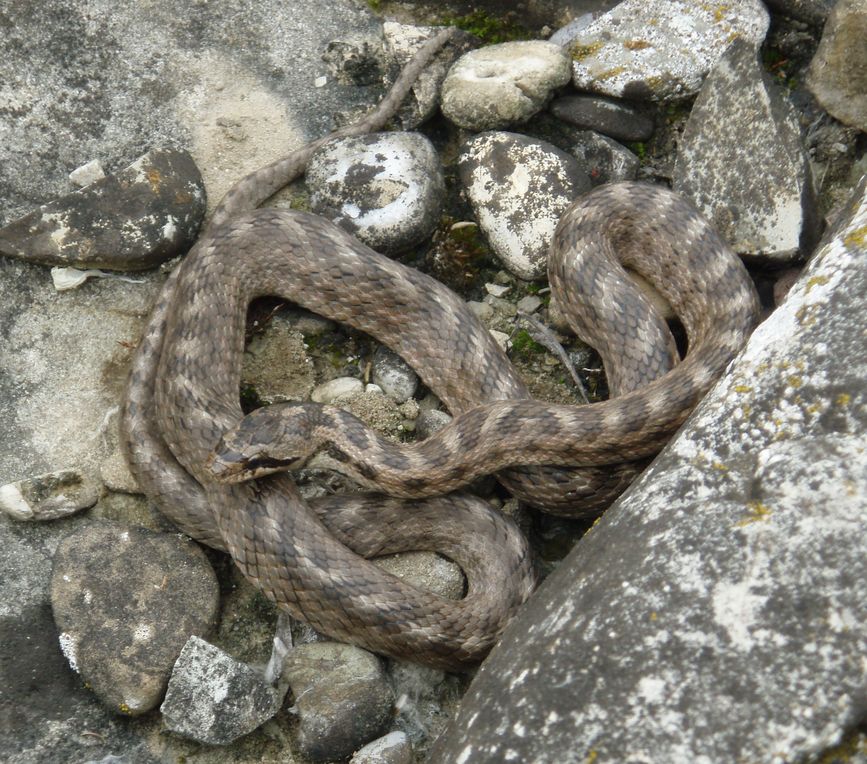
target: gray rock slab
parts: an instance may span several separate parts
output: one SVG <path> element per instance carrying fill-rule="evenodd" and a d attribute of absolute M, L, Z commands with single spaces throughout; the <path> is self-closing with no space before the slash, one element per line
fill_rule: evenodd
<path fill-rule="evenodd" d="M 867 37 L 867 5 L 861 0 L 840 0 L 834 6 L 823 31 L 819 47 L 811 63 L 807 78 L 807 86 L 819 102 L 830 114 L 843 123 L 867 132 L 867 52 L 865 44 Z"/>
<path fill-rule="evenodd" d="M 132 271 L 152 268 L 162 262 L 187 251 L 194 242 L 205 211 L 206 197 L 201 175 L 189 152 L 166 148 L 152 150 L 118 173 L 101 178 L 84 188 L 43 205 L 0 229 L 0 255 L 14 256 L 47 265 L 86 267 L 105 267 Z"/>
<path fill-rule="evenodd" d="M 332 140 L 311 156 L 306 175 L 312 211 L 336 223 L 372 248 L 385 253 L 398 253 L 424 241 L 438 225 L 445 198 L 445 183 L 439 155 L 429 140 L 419 133 L 391 132 Z"/>
<path fill-rule="evenodd" d="M 513 133 L 493 131 L 476 135 L 465 144 L 459 158 L 459 170 L 462 182 L 482 231 L 497 256 L 511 273 L 528 280 L 540 278 L 546 271 L 548 249 L 560 215 L 576 197 L 590 189 L 590 181 L 584 169 L 575 158 L 548 143 Z"/>
<path fill-rule="evenodd" d="M 584 537 L 518 615 L 475 678 L 455 720 L 431 757 L 431 762 L 649 762 L 818 761 L 863 721 L 867 707 L 867 678 L 863 669 L 867 638 L 867 605 L 861 584 L 867 575 L 867 358 L 863 351 L 867 286 L 867 177 L 863 178 L 837 226 L 780 308 L 756 330 L 741 355 L 654 464 Z"/>
<path fill-rule="evenodd" d="M 51 583 L 51 602 L 61 647 L 70 664 L 108 708 L 125 715 L 141 715 L 161 702 L 173 665 L 190 636 L 207 634 L 215 625 L 218 608 L 218 585 L 213 569 L 201 549 L 186 537 L 154 532 L 142 528 L 109 523 L 87 524 L 64 539 L 56 551 Z"/>
<path fill-rule="evenodd" d="M 776 264 L 781 264 L 811 252 L 817 238 L 818 220 L 811 170 L 802 142 L 799 124 L 791 104 L 763 72 L 756 48 L 740 40 L 732 45 L 708 77 L 692 109 L 681 139 L 674 170 L 673 188 L 690 200 L 710 221 L 736 252 Z"/>
<path fill-rule="evenodd" d="M 441 99 L 441 111 L 450 120 L 461 127 L 476 131 L 505 127 L 524 122 L 545 106 L 553 90 L 568 83 L 570 78 L 570 59 L 559 46 L 548 42 L 535 40 L 503 43 L 489 46 L 464 54 L 451 68 L 443 83 Z"/>
<path fill-rule="evenodd" d="M 733 39 L 741 39 L 758 44 L 763 40 L 769 24 L 767 11 L 759 0 L 742 0 L 726 3 L 701 3 L 684 0 L 626 0 L 577 33 L 568 48 L 573 60 L 573 81 L 577 89 L 630 99 L 669 101 L 688 97 L 698 91 L 705 76 Z"/>
<path fill-rule="evenodd" d="M 396 731 L 382 737 L 357 750 L 350 760 L 350 764 L 411 764 L 414 760 L 413 751 L 406 734 L 400 731 Z"/>
<path fill-rule="evenodd" d="M 374 655 L 358 647 L 332 642 L 317 642 L 296 647 L 285 657 L 283 676 L 291 688 L 294 700 L 293 710 L 299 720 L 295 743 L 300 752 L 313 761 L 328 761 L 345 758 L 363 745 L 386 733 L 390 724 L 394 697 L 385 677 L 381 661 Z"/>
<path fill-rule="evenodd" d="M 277 713 L 282 696 L 265 682 L 261 674 L 251 667 L 237 661 L 223 651 L 195 635 L 186 642 L 174 666 L 165 699 L 160 707 L 165 727 L 171 731 L 199 742 L 214 745 L 226 745 L 254 730 Z"/>

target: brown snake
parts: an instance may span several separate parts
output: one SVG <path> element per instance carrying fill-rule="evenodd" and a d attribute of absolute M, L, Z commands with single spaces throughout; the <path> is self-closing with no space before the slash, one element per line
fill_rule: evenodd
<path fill-rule="evenodd" d="M 608 465 L 647 458 L 658 450 L 725 368 L 755 323 L 758 303 L 745 269 L 696 212 L 669 191 L 638 183 L 604 187 L 575 202 L 558 226 L 548 270 L 562 306 L 578 313 L 576 331 L 601 350 L 617 399 L 581 408 L 534 402 L 504 354 L 461 299 L 433 279 L 375 253 L 327 221 L 309 214 L 275 209 L 248 211 L 301 172 L 320 140 L 244 179 L 220 205 L 208 230 L 165 284 L 134 359 L 123 412 L 126 452 L 141 487 L 179 527 L 202 542 L 229 552 L 244 574 L 280 606 L 328 635 L 386 653 L 449 669 L 466 668 L 482 658 L 534 585 L 526 543 L 514 525 L 472 497 L 451 496 L 407 505 L 384 497 L 334 497 L 314 507 L 307 506 L 286 474 L 233 484 L 216 481 L 209 466 L 216 446 L 242 420 L 238 393 L 247 304 L 258 295 L 280 295 L 306 308 L 369 333 L 402 355 L 457 418 L 436 436 L 405 451 L 386 446 L 334 409 L 299 406 L 283 410 L 292 419 L 302 410 L 317 437 L 326 432 L 329 452 L 364 480 L 404 496 L 427 496 L 455 489 L 476 475 L 514 467 L 502 476 L 509 487 L 534 504 L 575 505 L 575 488 L 601 481 L 571 467 Z M 401 582 L 362 558 L 404 549 L 435 549 L 458 561 L 468 576 L 468 592 L 462 601 L 445 600 Z M 645 298 L 634 290 L 618 305 L 611 290 L 624 276 L 612 253 L 648 277 L 672 303 L 686 328 L 691 352 L 675 366 L 673 342 L 662 319 L 643 319 Z M 411 82 L 449 36 L 445 31 L 425 45 L 372 116 L 340 134 L 378 130 L 403 97 Z M 275 444 L 286 418 L 261 414 L 264 428 L 247 440 Z M 603 295 L 594 308 L 567 291 L 574 286 Z M 221 455 L 232 457 L 233 436 L 228 435 Z M 289 460 L 285 454 L 262 459 Z"/>

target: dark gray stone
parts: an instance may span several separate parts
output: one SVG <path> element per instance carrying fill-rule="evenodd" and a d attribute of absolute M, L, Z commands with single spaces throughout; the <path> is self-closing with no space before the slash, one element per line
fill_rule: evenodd
<path fill-rule="evenodd" d="M 312 211 L 333 221 L 376 250 L 387 253 L 399 253 L 425 240 L 438 225 L 445 194 L 445 182 L 438 154 L 428 139 L 419 133 L 391 132 L 332 140 L 313 155 L 307 169 L 306 176 Z"/>
<path fill-rule="evenodd" d="M 494 252 L 507 270 L 525 280 L 540 278 L 546 271 L 548 251 L 555 227 L 562 213 L 575 198 L 590 189 L 591 183 L 585 170 L 575 158 L 548 143 L 513 133 L 492 131 L 476 135 L 465 144 L 459 158 L 460 177 L 480 227 Z"/>
<path fill-rule="evenodd" d="M 555 99 L 549 107 L 554 116 L 580 128 L 598 132 L 620 141 L 642 141 L 648 139 L 654 132 L 654 121 L 645 116 L 629 105 L 612 99 L 588 95 L 570 95 Z"/>
<path fill-rule="evenodd" d="M 175 664 L 164 700 L 160 708 L 166 728 L 182 736 L 211 745 L 226 745 L 251 732 L 273 716 L 278 710 L 282 695 L 264 681 L 262 675 L 251 667 L 237 661 L 220 649 L 193 635 L 185 644 Z"/>
<path fill-rule="evenodd" d="M 697 92 L 705 76 L 733 39 L 745 40 L 758 45 L 764 38 L 769 22 L 767 11 L 759 0 L 743 0 L 722 4 L 691 2 L 687 0 L 625 0 L 577 33 L 568 48 L 573 60 L 573 83 L 578 90 L 631 99 L 666 101 L 682 99 Z"/>
<path fill-rule="evenodd" d="M 51 604 L 62 650 L 71 664 L 108 708 L 125 715 L 141 715 L 160 703 L 174 663 L 190 635 L 207 634 L 216 622 L 219 592 L 215 574 L 200 548 L 185 537 L 154 532 L 138 527 L 102 523 L 85 525 L 62 541 L 55 555 L 51 584 Z"/>
<path fill-rule="evenodd" d="M 867 176 L 848 203 L 842 219 L 780 308 L 756 330 L 742 354 L 652 466 L 582 539 L 518 615 L 475 678 L 448 733 L 439 742 L 430 762 L 626 762 L 821 761 L 867 714 L 867 676 L 862 668 L 867 646 L 867 604 L 861 584 L 867 575 L 867 357 L 863 352 L 867 310 Z"/>
<path fill-rule="evenodd" d="M 819 26 L 825 22 L 838 0 L 766 0 L 766 4 L 774 11 Z"/>
<path fill-rule="evenodd" d="M 736 252 L 779 265 L 811 252 L 817 238 L 818 220 L 811 171 L 802 143 L 799 124 L 793 108 L 763 71 L 755 47 L 737 40 L 729 49 L 708 77 L 694 105 L 680 142 L 673 178 L 673 188 L 690 200 L 710 221 Z"/>
<path fill-rule="evenodd" d="M 419 383 L 418 377 L 409 365 L 397 354 L 382 345 L 374 354 L 372 364 L 372 381 L 381 388 L 383 392 L 398 403 L 403 403 L 414 395 Z"/>
<path fill-rule="evenodd" d="M 819 47 L 811 63 L 807 79 L 807 86 L 819 102 L 830 114 L 843 123 L 867 132 L 867 52 L 865 44 L 867 37 L 867 5 L 861 0 L 839 0 L 834 7 L 824 28 Z"/>
<path fill-rule="evenodd" d="M 144 270 L 186 251 L 194 241 L 205 212 L 206 194 L 200 173 L 188 151 L 155 148 L 118 173 L 105 177 L 80 190 L 44 205 L 0 229 L 0 255 L 19 257 L 47 265 Z"/>
<path fill-rule="evenodd" d="M 361 648 L 333 642 L 319 642 L 298 646 L 285 657 L 283 677 L 290 685 L 294 701 L 293 710 L 298 719 L 295 743 L 300 752 L 313 761 L 329 761 L 347 757 L 360 747 L 385 733 L 390 725 L 394 697 L 385 677 L 380 659 Z"/>
<path fill-rule="evenodd" d="M 587 166 L 590 179 L 594 185 L 601 185 L 605 183 L 632 180 L 637 177 L 640 162 L 637 155 L 611 138 L 592 131 L 583 131 L 576 136 L 576 142 L 568 150 Z"/>

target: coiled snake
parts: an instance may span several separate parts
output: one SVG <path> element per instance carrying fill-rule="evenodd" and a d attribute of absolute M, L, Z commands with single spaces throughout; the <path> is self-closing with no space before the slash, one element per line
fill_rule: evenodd
<path fill-rule="evenodd" d="M 258 295 L 280 295 L 318 313 L 370 333 L 402 355 L 457 418 L 434 437 L 403 452 L 383 445 L 335 410 L 292 406 L 280 416 L 262 415 L 262 427 L 244 443 L 274 444 L 287 418 L 303 417 L 318 437 L 326 426 L 342 425 L 342 435 L 326 436 L 331 453 L 365 482 L 386 486 L 400 496 L 427 496 L 453 490 L 479 474 L 515 467 L 503 477 L 511 488 L 536 504 L 573 505 L 575 487 L 601 481 L 571 468 L 645 459 L 661 447 L 741 346 L 756 320 L 757 301 L 744 267 L 697 214 L 671 192 L 639 183 L 603 187 L 579 200 L 561 219 L 552 249 L 549 277 L 562 306 L 577 316 L 575 330 L 601 350 L 616 398 L 593 406 L 571 407 L 534 402 L 501 350 L 460 299 L 435 280 L 373 252 L 330 223 L 310 214 L 273 209 L 246 212 L 301 172 L 319 141 L 243 180 L 217 209 L 210 228 L 164 285 L 134 359 L 122 415 L 126 453 L 141 487 L 181 529 L 203 542 L 229 552 L 244 574 L 282 607 L 326 634 L 382 652 L 449 669 L 466 668 L 484 656 L 535 582 L 522 534 L 481 501 L 456 495 L 406 505 L 383 497 L 336 497 L 310 508 L 284 473 L 236 484 L 215 481 L 252 423 L 241 423 L 238 393 L 247 304 Z M 458 561 L 469 578 L 467 596 L 461 601 L 444 600 L 399 581 L 362 558 L 405 548 L 436 549 Z M 613 253 L 654 282 L 680 315 L 691 350 L 678 365 L 670 334 L 661 319 L 643 320 L 645 298 L 632 290 L 621 304 L 612 291 L 624 274 Z M 342 134 L 377 130 L 394 110 L 423 66 L 449 38 L 448 30 L 428 42 L 372 116 Z M 258 457 L 259 467 L 283 466 L 294 458 L 275 451 Z M 570 287 L 602 295 L 593 308 Z M 213 451 L 226 433 L 220 459 L 213 463 Z"/>

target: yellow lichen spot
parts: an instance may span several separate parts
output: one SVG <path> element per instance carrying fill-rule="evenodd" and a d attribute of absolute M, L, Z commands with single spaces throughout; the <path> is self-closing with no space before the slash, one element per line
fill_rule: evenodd
<path fill-rule="evenodd" d="M 735 526 L 738 527 L 744 527 L 756 522 L 764 521 L 770 517 L 771 511 L 769 507 L 761 502 L 756 500 L 747 502 L 748 515 Z"/>
<path fill-rule="evenodd" d="M 863 248 L 867 245 L 867 226 L 863 226 L 850 232 L 842 239 L 845 246 Z"/>
<path fill-rule="evenodd" d="M 747 393 L 752 392 L 753 388 L 749 385 L 739 384 L 740 385 L 735 385 L 733 389 L 737 393 Z"/>
<path fill-rule="evenodd" d="M 839 393 L 835 399 L 836 405 L 841 406 L 848 406 L 851 401 L 851 395 L 847 393 Z"/>
<path fill-rule="evenodd" d="M 598 757 L 598 753 L 595 749 L 591 749 L 587 756 L 585 760 L 585 764 L 593 764 Z"/>
<path fill-rule="evenodd" d="M 147 174 L 147 178 L 155 193 L 158 191 L 163 180 L 160 172 L 156 169 L 151 169 Z"/>
<path fill-rule="evenodd" d="M 751 413 L 752 410 L 750 405 L 744 403 L 741 407 L 742 412 L 744 416 L 744 417 L 748 417 Z"/>
<path fill-rule="evenodd" d="M 829 277 L 821 275 L 816 275 L 807 280 L 806 285 L 806 292 L 808 293 L 815 286 L 821 286 L 827 284 L 829 281 Z"/>
<path fill-rule="evenodd" d="M 822 409 L 821 403 L 817 402 L 807 407 L 806 411 L 810 414 L 816 414 L 821 413 Z"/>
<path fill-rule="evenodd" d="M 803 384 L 803 378 L 798 375 L 790 375 L 787 380 L 789 385 L 794 388 L 800 388 Z"/>
<path fill-rule="evenodd" d="M 623 43 L 624 47 L 628 49 L 633 51 L 642 50 L 651 47 L 651 43 L 646 40 L 631 39 Z"/>
<path fill-rule="evenodd" d="M 131 714 L 131 710 L 129 706 L 125 703 L 121 703 L 118 708 L 120 712 L 124 714 L 129 715 Z"/>
<path fill-rule="evenodd" d="M 611 79 L 621 74 L 626 71 L 626 66 L 618 66 L 604 71 L 597 74 L 596 77 L 597 80 L 604 80 Z"/>
<path fill-rule="evenodd" d="M 581 61 L 589 57 L 594 55 L 604 46 L 604 42 L 600 41 L 586 44 L 578 43 L 572 46 L 571 53 L 573 60 L 577 61 Z"/>
<path fill-rule="evenodd" d="M 658 615 L 655 611 L 651 611 L 649 615 L 650 620 L 653 622 L 657 620 L 658 619 Z"/>
<path fill-rule="evenodd" d="M 714 460 L 711 466 L 715 469 L 722 472 L 728 472 L 729 468 L 721 462 Z"/>
<path fill-rule="evenodd" d="M 818 316 L 818 310 L 816 305 L 805 305 L 798 309 L 795 314 L 796 318 L 802 326 L 806 328 L 812 325 L 816 320 Z"/>

